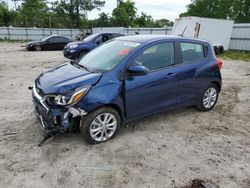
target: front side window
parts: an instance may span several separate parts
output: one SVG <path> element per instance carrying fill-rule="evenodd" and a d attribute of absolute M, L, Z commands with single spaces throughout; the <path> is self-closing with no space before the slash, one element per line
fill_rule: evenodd
<path fill-rule="evenodd" d="M 105 33 L 102 37 L 102 42 L 105 42 L 111 39 L 110 35 L 106 34 Z"/>
<path fill-rule="evenodd" d="M 68 40 L 66 38 L 62 37 L 57 37 L 56 40 L 56 42 L 66 42 Z"/>
<path fill-rule="evenodd" d="M 181 50 L 183 59 L 183 63 L 187 63 L 201 60 L 205 58 L 205 56 L 204 49 L 202 44 L 195 43 L 181 42 Z"/>
<path fill-rule="evenodd" d="M 161 43 L 150 47 L 145 50 L 138 56 L 136 58 L 134 61 L 135 64 L 143 66 L 149 69 L 150 70 L 155 70 L 170 66 L 174 64 L 174 43 L 172 42 L 168 42 L 164 43 Z"/>
<path fill-rule="evenodd" d="M 112 40 L 105 43 L 99 47 L 93 50 L 86 55 L 79 61 L 79 66 L 83 66 L 92 71 L 97 72 L 104 72 L 112 70 L 115 66 L 119 64 L 127 55 L 137 47 L 141 44 L 140 43 L 134 42 L 125 41 L 117 40 Z"/>
<path fill-rule="evenodd" d="M 51 37 L 49 40 L 48 38 L 49 42 L 58 42 L 59 37 Z"/>
<path fill-rule="evenodd" d="M 40 41 L 46 41 L 54 36 L 48 36 L 44 38 Z"/>
<path fill-rule="evenodd" d="M 92 34 L 83 39 L 84 42 L 89 42 L 98 36 L 100 34 Z"/>

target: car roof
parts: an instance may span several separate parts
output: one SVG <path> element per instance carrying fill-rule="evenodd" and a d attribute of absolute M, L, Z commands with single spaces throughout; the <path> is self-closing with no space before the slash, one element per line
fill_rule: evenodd
<path fill-rule="evenodd" d="M 98 33 L 94 33 L 99 35 L 102 34 L 113 34 L 124 35 L 126 35 L 122 33 L 110 32 L 102 32 Z"/>
<path fill-rule="evenodd" d="M 68 38 L 68 37 L 61 35 L 51 34 L 53 35 L 48 36 L 51 37 L 59 37 Z"/>
<path fill-rule="evenodd" d="M 186 40 L 202 42 L 208 42 L 205 40 L 195 38 L 191 38 L 179 36 L 171 35 L 132 35 L 130 36 L 123 36 L 116 39 L 119 40 L 124 40 L 134 42 L 144 43 L 149 42 L 157 41 L 165 39 L 174 40 L 178 40 L 182 39 Z"/>

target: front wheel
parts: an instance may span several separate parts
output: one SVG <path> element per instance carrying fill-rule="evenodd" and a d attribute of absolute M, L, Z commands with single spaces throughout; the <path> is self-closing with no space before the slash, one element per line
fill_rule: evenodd
<path fill-rule="evenodd" d="M 36 45 L 35 47 L 35 51 L 41 51 L 42 50 L 41 47 L 42 46 Z"/>
<path fill-rule="evenodd" d="M 108 107 L 104 107 L 99 109 L 98 109 L 93 112 L 89 113 L 88 115 L 84 117 L 80 128 L 81 133 L 85 139 L 89 144 L 98 144 L 104 142 L 113 138 L 117 133 L 119 129 L 121 124 L 121 120 L 120 116 L 118 112 L 112 108 Z"/>
<path fill-rule="evenodd" d="M 217 86 L 215 84 L 211 84 L 201 93 L 197 106 L 195 107 L 199 110 L 204 111 L 209 111 L 213 109 L 218 99 L 218 94 L 219 94 Z"/>

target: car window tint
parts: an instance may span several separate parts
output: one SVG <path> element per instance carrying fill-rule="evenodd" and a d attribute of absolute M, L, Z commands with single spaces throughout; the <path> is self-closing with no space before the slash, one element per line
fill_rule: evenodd
<path fill-rule="evenodd" d="M 60 37 L 52 37 L 48 40 L 51 42 L 58 42 L 58 38 Z"/>
<path fill-rule="evenodd" d="M 47 41 L 52 42 L 54 42 L 54 37 L 51 37 L 47 39 Z"/>
<path fill-rule="evenodd" d="M 197 61 L 204 59 L 205 57 L 204 49 L 202 44 L 194 43 L 182 42 L 181 45 L 182 56 L 183 58 L 183 63 L 185 63 Z"/>
<path fill-rule="evenodd" d="M 110 40 L 110 36 L 108 34 L 104 34 L 103 36 L 102 34 L 102 42 L 106 42 L 106 41 Z"/>
<path fill-rule="evenodd" d="M 97 45 L 100 45 L 103 41 L 103 35 L 99 35 L 101 36 L 96 37 L 94 41 Z"/>
<path fill-rule="evenodd" d="M 165 43 L 161 43 L 150 47 L 145 50 L 138 56 L 137 56 L 135 60 L 134 59 L 135 64 L 143 66 L 151 70 L 155 70 L 169 66 L 174 64 L 174 45 L 172 42 L 169 42 Z"/>
<path fill-rule="evenodd" d="M 58 37 L 58 42 L 67 42 L 69 40 L 67 38 L 63 37 Z"/>

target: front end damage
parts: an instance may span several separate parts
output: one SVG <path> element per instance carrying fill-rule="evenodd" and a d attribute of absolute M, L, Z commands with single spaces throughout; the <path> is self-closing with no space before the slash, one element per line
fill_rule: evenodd
<path fill-rule="evenodd" d="M 36 87 L 34 86 L 32 90 L 32 94 L 33 102 L 35 109 L 35 113 L 37 120 L 38 123 L 41 129 L 45 132 L 45 136 L 44 140 L 40 143 L 40 145 L 46 140 L 50 137 L 56 134 L 60 133 L 64 133 L 68 131 L 69 130 L 74 130 L 79 127 L 80 120 L 82 116 L 86 115 L 87 113 L 86 111 L 78 107 L 70 106 L 59 106 L 61 107 L 55 106 L 51 106 L 47 103 L 46 98 L 46 96 L 41 96 L 38 92 Z"/>

